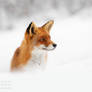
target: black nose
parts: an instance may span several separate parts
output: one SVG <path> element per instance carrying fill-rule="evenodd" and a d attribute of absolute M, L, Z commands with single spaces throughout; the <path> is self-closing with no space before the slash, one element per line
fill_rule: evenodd
<path fill-rule="evenodd" d="M 57 45 L 58 44 L 53 44 L 53 47 L 56 47 Z"/>

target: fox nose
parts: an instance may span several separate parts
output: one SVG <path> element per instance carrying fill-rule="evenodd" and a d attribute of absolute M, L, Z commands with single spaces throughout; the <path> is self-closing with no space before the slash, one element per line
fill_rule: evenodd
<path fill-rule="evenodd" d="M 58 44 L 53 44 L 53 47 L 56 47 L 57 45 Z"/>

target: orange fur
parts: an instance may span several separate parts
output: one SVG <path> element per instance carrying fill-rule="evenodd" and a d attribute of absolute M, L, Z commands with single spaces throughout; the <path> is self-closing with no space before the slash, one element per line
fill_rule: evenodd
<path fill-rule="evenodd" d="M 11 70 L 15 69 L 16 68 L 20 68 L 27 64 L 29 59 L 32 57 L 32 52 L 34 48 L 34 43 L 36 47 L 37 46 L 41 46 L 39 45 L 44 44 L 46 46 L 50 45 L 48 44 L 53 44 L 53 43 L 50 39 L 49 31 L 53 23 L 53 21 L 49 21 L 49 22 L 41 27 L 36 27 L 36 26 L 32 21 L 32 25 L 31 26 L 35 29 L 31 29 L 30 27 L 30 30 L 26 30 L 25 34 L 24 39 L 22 42 L 22 43 L 19 48 L 17 48 L 12 59 L 11 66 Z M 39 40 L 42 38 L 43 38 L 47 40 L 41 41 Z M 33 30 L 35 34 L 34 34 L 30 31 Z M 45 57 L 47 60 L 47 55 Z M 26 32 L 29 31 L 29 33 Z"/>

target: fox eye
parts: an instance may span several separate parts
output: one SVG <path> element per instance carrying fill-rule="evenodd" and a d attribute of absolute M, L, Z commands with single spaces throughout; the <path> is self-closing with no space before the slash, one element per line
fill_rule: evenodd
<path fill-rule="evenodd" d="M 46 41 L 45 38 L 41 38 L 40 41 L 43 42 L 41 41 Z"/>

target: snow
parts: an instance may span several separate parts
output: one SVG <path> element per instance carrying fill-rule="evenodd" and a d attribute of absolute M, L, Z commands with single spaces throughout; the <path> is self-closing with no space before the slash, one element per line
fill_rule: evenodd
<path fill-rule="evenodd" d="M 58 46 L 57 47 L 54 51 L 48 52 L 49 57 L 48 55 L 47 67 L 45 71 L 34 72 L 24 73 L 10 73 L 10 66 L 11 60 L 15 50 L 21 43 L 22 39 L 23 39 L 25 30 L 26 30 L 27 24 L 24 24 L 23 21 L 20 23 L 15 26 L 18 26 L 11 31 L 5 32 L 0 32 L 0 71 L 1 75 L 0 76 L 1 80 L 7 81 L 11 81 L 11 85 L 9 90 L 8 88 L 7 91 L 4 91 L 5 92 L 19 92 L 17 91 L 24 92 L 28 90 L 29 90 L 33 92 L 57 92 L 92 92 L 92 76 L 88 73 L 92 71 L 92 27 L 92 19 L 82 19 L 77 15 L 78 16 L 73 16 L 65 19 L 63 20 L 59 18 L 55 19 L 55 23 L 51 31 L 51 36 L 53 41 L 57 43 Z M 0 89 L 1 91 L 2 92 L 3 92 L 3 90 L 4 89 Z M 86 72 L 87 74 L 84 73 Z"/>

